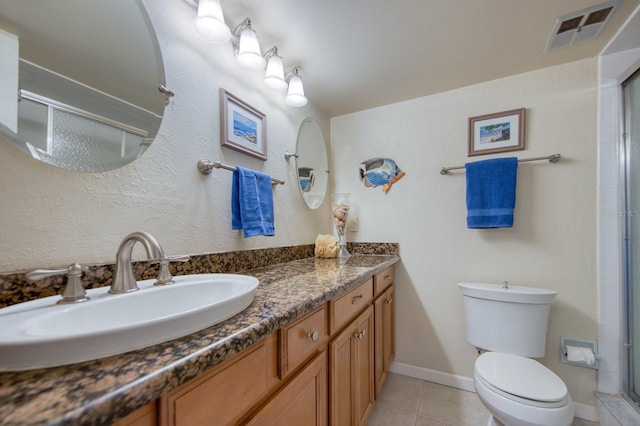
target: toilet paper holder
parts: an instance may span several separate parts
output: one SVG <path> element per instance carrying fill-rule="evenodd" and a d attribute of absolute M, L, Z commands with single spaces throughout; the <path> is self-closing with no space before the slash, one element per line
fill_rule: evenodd
<path fill-rule="evenodd" d="M 593 340 L 583 339 L 578 338 L 561 336 L 560 349 L 560 360 L 562 363 L 595 369 L 598 369 L 600 355 L 598 352 L 597 341 Z"/>

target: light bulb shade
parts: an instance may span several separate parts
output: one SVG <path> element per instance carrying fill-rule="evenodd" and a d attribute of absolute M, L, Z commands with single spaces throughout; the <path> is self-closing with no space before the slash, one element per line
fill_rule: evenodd
<path fill-rule="evenodd" d="M 288 92 L 285 98 L 285 103 L 290 106 L 297 107 L 301 107 L 306 105 L 308 101 L 304 94 L 304 91 L 302 81 L 299 76 L 293 75 L 289 80 L 289 85 Z"/>
<path fill-rule="evenodd" d="M 212 43 L 223 43 L 228 42 L 231 36 L 231 32 L 224 20 L 224 16 L 221 7 L 220 0 L 199 0 L 198 7 L 198 16 L 193 22 L 193 27 L 196 33 L 205 40 Z"/>
<path fill-rule="evenodd" d="M 237 59 L 241 66 L 248 69 L 255 70 L 264 69 L 266 61 L 262 55 L 256 33 L 250 28 L 246 28 L 241 31 L 237 55 Z"/>
<path fill-rule="evenodd" d="M 287 88 L 287 83 L 284 76 L 284 71 L 282 58 L 276 54 L 270 56 L 267 65 L 264 79 L 264 83 L 269 87 L 275 89 L 283 91 Z"/>

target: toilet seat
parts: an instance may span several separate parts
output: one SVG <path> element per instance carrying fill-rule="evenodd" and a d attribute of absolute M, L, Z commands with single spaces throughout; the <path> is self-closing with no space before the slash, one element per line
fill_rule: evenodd
<path fill-rule="evenodd" d="M 549 408 L 565 406 L 568 402 L 569 396 L 567 388 L 563 381 L 553 372 L 535 360 L 516 355 L 496 352 L 486 352 L 476 359 L 475 367 L 476 377 L 489 389 L 507 398 L 526 405 Z"/>

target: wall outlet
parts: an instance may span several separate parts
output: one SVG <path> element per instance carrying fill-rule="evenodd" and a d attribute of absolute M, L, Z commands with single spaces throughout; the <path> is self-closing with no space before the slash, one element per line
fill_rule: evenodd
<path fill-rule="evenodd" d="M 358 230 L 358 219 L 357 217 L 353 217 L 348 219 L 347 227 L 347 231 L 350 232 L 357 232 Z"/>

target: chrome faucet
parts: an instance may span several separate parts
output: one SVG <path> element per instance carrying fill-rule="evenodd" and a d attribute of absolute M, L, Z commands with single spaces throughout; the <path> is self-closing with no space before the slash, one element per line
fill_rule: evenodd
<path fill-rule="evenodd" d="M 115 275 L 109 293 L 112 294 L 118 294 L 136 291 L 139 289 L 133 274 L 132 263 L 132 253 L 134 245 L 139 242 L 143 245 L 146 251 L 148 259 L 164 259 L 165 255 L 163 249 L 155 238 L 146 232 L 135 232 L 126 236 L 121 243 L 116 254 L 116 260 Z"/>

